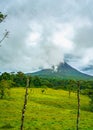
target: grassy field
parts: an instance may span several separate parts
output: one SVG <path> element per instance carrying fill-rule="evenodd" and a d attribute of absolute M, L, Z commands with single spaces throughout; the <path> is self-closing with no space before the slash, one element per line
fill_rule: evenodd
<path fill-rule="evenodd" d="M 77 98 L 76 93 L 71 93 L 71 97 L 69 99 L 69 95 L 67 91 L 59 90 L 48 89 L 43 93 L 40 91 L 43 89 L 39 88 L 32 88 L 34 89 L 29 89 L 29 91 L 28 102 L 26 111 L 25 116 L 24 130 L 76 130 L 77 102 Z M 11 93 L 10 98 L 0 100 L 0 130 L 10 130 L 8 129 L 14 130 L 18 130 L 20 129 L 21 115 L 21 111 L 23 107 L 23 105 L 25 90 L 24 88 L 13 88 L 12 90 L 11 88 Z M 81 107 L 80 114 L 81 112 L 80 121 L 80 130 L 93 130 L 93 113 L 88 111 L 89 103 L 89 98 L 81 95 Z"/>

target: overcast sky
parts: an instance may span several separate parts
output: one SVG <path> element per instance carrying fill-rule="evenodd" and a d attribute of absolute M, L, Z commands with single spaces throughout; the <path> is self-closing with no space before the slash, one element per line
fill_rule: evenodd
<path fill-rule="evenodd" d="M 37 71 L 38 69 L 51 67 L 52 65 L 56 65 L 60 63 L 65 61 L 71 65 L 75 68 L 86 73 L 91 74 L 93 75 L 93 0 L 15 0 L 17 1 L 9 0 L 0 0 L 0 12 L 2 12 L 8 15 L 6 19 L 3 23 L 0 23 L 0 40 L 3 36 L 4 30 L 6 29 L 10 31 L 9 37 L 2 42 L 2 46 L 0 49 L 0 70 L 1 72 L 6 71 L 19 71 L 28 72 Z"/>

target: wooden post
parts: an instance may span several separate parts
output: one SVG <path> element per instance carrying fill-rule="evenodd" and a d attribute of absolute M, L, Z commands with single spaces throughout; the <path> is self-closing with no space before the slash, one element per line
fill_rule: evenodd
<path fill-rule="evenodd" d="M 77 119 L 76 130 L 79 130 L 79 126 L 80 116 L 80 82 L 78 80 L 77 84 L 77 88 L 78 86 L 77 91 L 77 102 L 78 100 L 77 109 Z"/>
<path fill-rule="evenodd" d="M 27 82 L 25 94 L 24 103 L 23 107 L 22 112 L 21 125 L 20 130 L 23 130 L 24 120 L 25 113 L 27 104 L 28 92 L 29 82 L 29 78 L 27 76 Z"/>

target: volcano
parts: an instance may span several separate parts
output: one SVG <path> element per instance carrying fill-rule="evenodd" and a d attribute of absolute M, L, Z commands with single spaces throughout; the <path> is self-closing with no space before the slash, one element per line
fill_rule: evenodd
<path fill-rule="evenodd" d="M 32 74 L 30 75 L 37 76 L 44 78 L 55 78 L 64 79 L 68 79 L 83 80 L 92 80 L 93 78 L 93 76 L 88 75 L 81 72 L 70 66 L 68 63 L 64 62 L 65 63 L 61 63 L 57 66 L 52 66 L 51 68 L 47 69 L 43 69 L 34 73 L 30 73 Z"/>

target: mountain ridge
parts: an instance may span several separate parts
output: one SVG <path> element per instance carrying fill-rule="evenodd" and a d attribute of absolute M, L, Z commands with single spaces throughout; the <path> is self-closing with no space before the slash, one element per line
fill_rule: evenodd
<path fill-rule="evenodd" d="M 52 66 L 51 68 L 43 69 L 39 71 L 32 73 L 28 73 L 34 76 L 38 76 L 44 78 L 53 78 L 68 79 L 74 79 L 79 80 L 77 79 L 82 80 L 88 80 L 93 79 L 93 76 L 91 76 L 87 74 L 85 74 L 79 71 L 71 66 L 67 63 L 66 62 L 62 63 L 62 62 L 57 66 Z"/>

